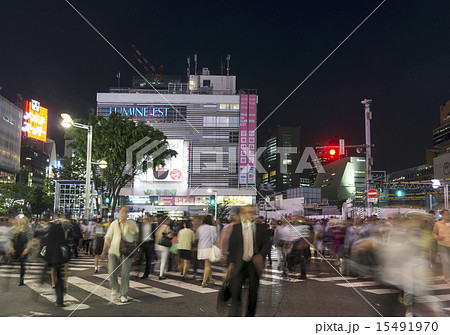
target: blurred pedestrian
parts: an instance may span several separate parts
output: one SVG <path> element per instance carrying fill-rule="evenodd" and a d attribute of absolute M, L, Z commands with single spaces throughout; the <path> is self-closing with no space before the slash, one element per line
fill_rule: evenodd
<path fill-rule="evenodd" d="M 25 264 L 28 255 L 33 237 L 33 232 L 29 224 L 29 220 L 26 216 L 22 215 L 18 215 L 15 219 L 15 227 L 12 233 L 11 246 L 10 245 L 11 254 L 14 260 L 20 263 L 20 273 L 19 286 L 24 286 Z"/>
<path fill-rule="evenodd" d="M 94 251 L 94 273 L 98 273 L 100 269 L 100 265 L 99 264 L 101 255 L 103 251 L 104 245 L 104 238 L 106 234 L 107 229 L 103 223 L 101 218 L 98 218 L 92 230 L 93 234 L 92 235 L 94 239 L 95 248 Z"/>
<path fill-rule="evenodd" d="M 143 275 L 140 279 L 144 279 L 148 278 L 149 274 L 153 272 L 153 256 L 155 252 L 155 232 L 157 225 L 155 218 L 151 217 L 149 213 L 146 213 L 146 215 L 142 222 L 140 232 L 141 236 L 140 237 L 141 245 L 140 247 L 142 254 L 145 258 L 146 265 L 145 266 L 145 270 Z"/>
<path fill-rule="evenodd" d="M 50 223 L 47 235 L 44 243 L 46 247 L 45 257 L 44 258 L 50 267 L 54 268 L 55 276 L 55 288 L 57 299 L 57 305 L 60 307 L 64 307 L 63 301 L 64 287 L 65 286 L 62 271 L 62 266 L 69 261 L 69 253 L 70 251 L 66 243 L 66 235 L 65 230 L 63 227 L 63 221 L 68 224 L 67 220 L 58 220 Z"/>
<path fill-rule="evenodd" d="M 257 304 L 257 296 L 259 284 L 259 279 L 264 270 L 264 259 L 269 251 L 270 245 L 270 237 L 267 228 L 264 224 L 256 224 L 253 220 L 255 212 L 253 206 L 242 206 L 240 213 L 240 218 L 241 222 L 233 226 L 233 229 L 230 237 L 228 251 L 228 268 L 225 275 L 225 279 L 229 278 L 232 298 L 232 306 L 229 311 L 229 316 L 239 316 L 241 308 L 241 292 L 244 281 L 248 278 L 249 282 L 248 308 L 247 306 L 246 316 L 255 316 Z"/>
<path fill-rule="evenodd" d="M 450 281 L 450 215 L 448 210 L 442 210 L 442 219 L 435 224 L 432 232 L 433 236 L 437 241 L 439 254 L 441 259 L 443 275 L 448 284 Z"/>
<path fill-rule="evenodd" d="M 113 221 L 110 226 L 104 238 L 104 246 L 102 254 L 102 258 L 106 258 L 106 254 L 108 253 L 108 266 L 110 275 L 111 289 L 111 298 L 116 299 L 120 294 L 120 300 L 123 304 L 129 301 L 127 295 L 129 287 L 129 281 L 131 266 L 131 261 L 130 256 L 122 252 L 121 251 L 121 239 L 126 243 L 134 243 L 134 236 L 139 230 L 135 221 L 128 218 L 129 207 L 125 206 L 122 206 L 119 212 L 119 219 Z M 118 268 L 121 267 L 121 282 L 120 289 L 119 291 L 118 276 Z"/>
<path fill-rule="evenodd" d="M 195 240 L 195 234 L 191 228 L 192 225 L 191 220 L 183 220 L 182 224 L 184 228 L 179 231 L 177 236 L 179 257 L 180 257 L 180 267 L 183 281 L 187 280 L 186 279 L 186 274 L 189 262 L 191 258 L 191 249 L 193 244 Z"/>
<path fill-rule="evenodd" d="M 211 254 L 212 248 L 215 243 L 217 239 L 217 232 L 216 228 L 213 223 L 212 215 L 206 215 L 203 219 L 203 223 L 198 229 L 196 233 L 196 238 L 199 242 L 198 243 L 198 247 L 197 258 L 204 261 L 204 270 L 202 284 L 203 289 L 207 284 L 214 284 L 211 272 L 211 263 L 209 259 Z"/>
<path fill-rule="evenodd" d="M 170 229 L 170 221 L 168 217 L 162 217 L 161 222 L 158 228 L 155 233 L 155 249 L 157 253 L 160 266 L 159 280 L 165 280 L 166 278 L 164 275 L 168 268 L 168 264 L 169 252 L 171 244 L 171 240 L 173 236 Z"/>
<path fill-rule="evenodd" d="M 217 244 L 221 251 L 221 255 L 222 255 L 221 261 L 222 263 L 226 263 L 228 254 L 229 238 L 230 240 L 231 233 L 234 225 L 238 223 L 240 219 L 238 214 L 232 214 L 230 218 L 230 223 L 223 228 L 219 238 L 218 244 Z"/>

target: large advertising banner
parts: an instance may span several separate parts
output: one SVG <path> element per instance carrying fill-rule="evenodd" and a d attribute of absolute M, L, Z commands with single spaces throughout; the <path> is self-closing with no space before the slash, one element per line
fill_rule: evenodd
<path fill-rule="evenodd" d="M 247 179 L 249 184 L 256 184 L 256 174 L 255 163 L 256 141 L 256 123 L 257 101 L 257 95 L 249 95 L 248 110 L 248 175 Z"/>
<path fill-rule="evenodd" d="M 24 111 L 22 132 L 23 131 L 25 136 L 41 141 L 46 142 L 47 136 L 47 131 L 48 109 L 40 106 L 40 102 L 34 100 L 30 101 L 24 100 L 22 106 Z"/>
<path fill-rule="evenodd" d="M 144 180 L 152 182 L 182 182 L 183 180 L 187 180 L 187 169 L 184 165 L 186 164 L 184 145 L 184 140 L 176 140 L 168 139 L 168 148 L 177 151 L 177 156 L 165 160 L 165 165 L 156 167 L 155 171 L 149 171 L 143 176 Z"/>
<path fill-rule="evenodd" d="M 248 95 L 240 95 L 240 122 L 239 145 L 239 184 L 247 184 L 247 165 L 248 161 L 247 157 L 248 131 Z"/>

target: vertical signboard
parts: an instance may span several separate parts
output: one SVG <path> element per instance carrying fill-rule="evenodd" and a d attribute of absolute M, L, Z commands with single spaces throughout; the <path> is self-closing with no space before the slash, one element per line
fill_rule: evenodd
<path fill-rule="evenodd" d="M 248 158 L 247 160 L 248 126 L 248 95 L 240 95 L 240 121 L 239 144 L 239 153 L 238 151 L 239 159 L 239 184 L 247 184 L 247 166 Z"/>
<path fill-rule="evenodd" d="M 23 125 L 22 130 L 25 136 L 41 141 L 45 142 L 47 137 L 47 129 L 48 109 L 41 106 L 39 102 L 35 100 L 29 101 L 24 100 L 23 103 L 24 116 L 23 117 Z"/>
<path fill-rule="evenodd" d="M 257 95 L 248 95 L 248 102 L 248 184 L 256 184 L 255 158 L 256 146 L 256 127 Z"/>

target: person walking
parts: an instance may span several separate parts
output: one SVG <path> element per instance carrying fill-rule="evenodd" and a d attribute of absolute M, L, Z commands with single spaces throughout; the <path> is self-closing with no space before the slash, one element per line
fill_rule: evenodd
<path fill-rule="evenodd" d="M 232 298 L 232 305 L 229 311 L 229 316 L 239 316 L 241 308 L 241 297 L 242 285 L 248 277 L 249 283 L 248 307 L 246 312 L 246 316 L 255 316 L 257 304 L 257 293 L 259 285 L 259 279 L 264 270 L 264 259 L 269 251 L 270 245 L 270 235 L 265 224 L 256 224 L 253 220 L 255 212 L 253 206 L 248 205 L 241 208 L 240 213 L 241 222 L 233 226 L 233 229 L 230 237 L 228 251 L 228 268 L 225 274 L 225 279 L 229 278 Z"/>
<path fill-rule="evenodd" d="M 208 280 L 208 284 L 215 284 L 212 278 L 211 269 L 211 263 L 209 259 L 213 245 L 214 245 L 217 239 L 217 230 L 212 219 L 211 215 L 208 215 L 203 218 L 203 223 L 198 229 L 196 233 L 196 237 L 199 241 L 198 246 L 197 258 L 204 261 L 204 270 L 202 283 L 202 287 L 204 288 Z"/>
<path fill-rule="evenodd" d="M 450 283 L 450 215 L 448 210 L 442 210 L 442 220 L 435 223 L 432 233 L 433 237 L 437 240 L 439 254 L 441 259 L 443 275 L 447 283 Z"/>
<path fill-rule="evenodd" d="M 191 228 L 192 224 L 190 220 L 183 220 L 182 225 L 183 223 L 183 228 L 179 231 L 177 236 L 179 257 L 180 259 L 180 267 L 183 281 L 186 281 L 186 273 L 191 256 L 191 249 L 193 244 L 195 240 L 195 234 Z"/>
<path fill-rule="evenodd" d="M 129 287 L 129 281 L 131 265 L 131 261 L 130 256 L 121 252 L 121 239 L 126 243 L 134 243 L 134 234 L 138 233 L 139 229 L 135 221 L 128 218 L 129 207 L 125 206 L 122 206 L 119 212 L 119 219 L 114 220 L 111 224 L 104 238 L 104 246 L 102 254 L 102 259 L 106 258 L 106 254 L 108 254 L 108 266 L 110 275 L 111 287 L 111 298 L 116 299 L 120 294 L 120 300 L 123 304 L 129 301 L 127 295 Z M 118 276 L 118 269 L 121 265 L 121 282 L 122 280 L 119 291 Z"/>
<path fill-rule="evenodd" d="M 156 223 L 155 218 L 151 217 L 149 213 L 146 213 L 146 217 L 143 220 L 140 231 L 141 235 L 140 238 L 141 244 L 140 248 L 145 259 L 146 263 L 144 273 L 141 279 L 146 279 L 153 270 L 152 266 L 153 256 L 155 249 L 155 243 L 154 234 L 156 227 Z"/>
<path fill-rule="evenodd" d="M 64 289 L 64 280 L 62 274 L 62 268 L 63 264 L 67 263 L 70 257 L 70 251 L 66 241 L 65 231 L 63 227 L 63 222 L 65 220 L 57 220 L 49 224 L 49 228 L 43 244 L 46 246 L 46 250 L 44 259 L 50 267 L 55 269 L 55 289 L 57 298 L 56 300 L 57 306 L 64 307 L 63 301 Z M 67 220 L 64 224 L 68 226 L 69 222 Z"/>
<path fill-rule="evenodd" d="M 101 255 L 103 251 L 104 245 L 104 239 L 107 230 L 103 223 L 101 218 L 100 218 L 96 221 L 95 225 L 92 230 L 92 235 L 94 239 L 95 248 L 94 251 L 94 273 L 98 273 L 100 269 L 99 263 Z"/>
<path fill-rule="evenodd" d="M 173 238 L 173 234 L 171 233 L 170 226 L 170 222 L 168 217 L 163 217 L 158 229 L 155 233 L 155 249 L 157 253 L 160 264 L 159 280 L 163 280 L 167 278 L 164 275 L 168 268 L 168 264 L 169 252 L 171 244 L 170 240 Z"/>
<path fill-rule="evenodd" d="M 22 215 L 18 215 L 15 219 L 15 227 L 13 231 L 10 248 L 12 256 L 14 260 L 20 263 L 20 277 L 18 285 L 23 286 L 24 285 L 25 267 L 25 263 L 30 249 L 31 243 L 33 236 L 33 231 L 29 225 L 29 221 L 27 217 Z"/>

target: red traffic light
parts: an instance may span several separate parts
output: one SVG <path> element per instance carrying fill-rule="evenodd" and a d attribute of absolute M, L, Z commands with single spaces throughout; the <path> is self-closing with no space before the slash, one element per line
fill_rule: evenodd
<path fill-rule="evenodd" d="M 336 150 L 334 149 L 330 149 L 329 152 L 330 155 L 333 156 L 336 154 Z"/>

